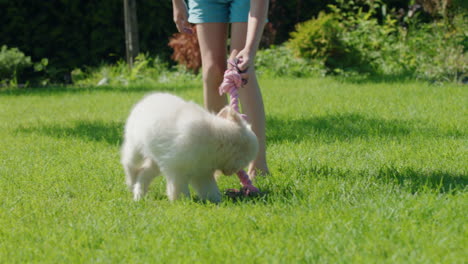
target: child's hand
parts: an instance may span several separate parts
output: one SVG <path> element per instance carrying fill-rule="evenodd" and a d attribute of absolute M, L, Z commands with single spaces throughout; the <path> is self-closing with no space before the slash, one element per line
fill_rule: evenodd
<path fill-rule="evenodd" d="M 237 62 L 237 69 L 239 72 L 242 78 L 244 85 L 247 84 L 249 78 L 248 65 L 250 64 L 246 64 L 244 60 L 245 57 L 241 56 L 240 56 L 242 51 L 240 52 L 238 52 L 235 48 L 231 53 L 229 59 L 230 60 L 235 62 L 236 64 Z M 230 64 L 228 64 L 228 69 L 232 69 L 233 66 Z M 241 65 L 244 65 L 244 67 L 245 68 L 241 68 Z M 245 67 L 245 65 L 246 65 L 248 66 Z"/>
<path fill-rule="evenodd" d="M 245 72 L 247 72 L 249 67 L 251 63 L 251 60 L 253 57 L 249 50 L 243 49 L 236 55 L 236 57 L 239 61 L 238 67 L 240 71 Z"/>
<path fill-rule="evenodd" d="M 192 34 L 193 33 L 189 23 L 188 22 L 188 13 L 186 5 L 184 1 L 180 2 L 181 1 L 173 1 L 173 18 L 177 28 L 179 32 L 184 33 Z"/>

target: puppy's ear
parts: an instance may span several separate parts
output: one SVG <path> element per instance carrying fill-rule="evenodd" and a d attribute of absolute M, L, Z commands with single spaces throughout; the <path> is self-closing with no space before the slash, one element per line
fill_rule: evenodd
<path fill-rule="evenodd" d="M 220 112 L 216 115 L 219 117 L 226 119 L 228 119 L 229 114 L 229 110 L 232 108 L 229 106 L 225 106 L 224 108 L 220 110 Z"/>
<path fill-rule="evenodd" d="M 218 114 L 219 117 L 232 121 L 236 123 L 241 124 L 242 122 L 242 118 L 232 107 L 228 106 L 227 106 L 223 108 Z"/>
<path fill-rule="evenodd" d="M 231 108 L 231 112 L 230 110 L 228 119 L 238 124 L 242 124 L 242 118 L 239 113 L 238 114 L 235 110 Z"/>

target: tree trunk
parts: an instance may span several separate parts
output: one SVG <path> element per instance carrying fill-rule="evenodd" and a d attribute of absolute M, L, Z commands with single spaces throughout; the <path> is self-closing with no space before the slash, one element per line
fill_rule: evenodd
<path fill-rule="evenodd" d="M 125 30 L 126 52 L 126 57 L 127 63 L 131 69 L 132 68 L 134 59 L 138 54 L 139 52 L 138 29 L 137 15 L 136 8 L 136 0 L 124 0 L 124 16 Z"/>

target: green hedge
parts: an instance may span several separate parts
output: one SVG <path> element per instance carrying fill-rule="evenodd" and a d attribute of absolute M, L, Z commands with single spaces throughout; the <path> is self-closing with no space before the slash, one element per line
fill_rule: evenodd
<path fill-rule="evenodd" d="M 45 57 L 50 61 L 46 72 L 57 80 L 63 80 L 64 75 L 69 75 L 72 69 L 98 65 L 103 62 L 108 63 L 113 63 L 125 57 L 123 11 L 123 0 L 82 1 L 74 0 L 31 1 L 23 0 L 0 0 L 0 44 L 18 48 L 34 61 L 39 61 Z M 139 27 L 140 51 L 152 56 L 157 55 L 168 61 L 172 51 L 167 45 L 168 39 L 176 30 L 172 17 L 172 10 L 171 1 L 138 0 L 137 9 Z M 289 32 L 294 31 L 294 25 L 300 22 L 305 21 L 315 16 L 329 4 L 337 1 L 303 0 L 294 0 L 288 1 L 270 0 L 269 20 L 271 23 L 267 26 L 263 43 L 268 45 L 281 43 L 289 39 Z M 409 0 L 387 0 L 390 7 L 404 7 L 408 5 Z"/>
<path fill-rule="evenodd" d="M 350 74 L 357 73 L 361 76 L 379 76 L 399 78 L 415 78 L 438 82 L 463 82 L 467 77 L 468 67 L 466 63 L 467 59 L 467 34 L 466 13 L 460 12 L 453 15 L 449 22 L 445 19 L 435 20 L 431 23 L 421 23 L 419 16 L 405 17 L 405 24 L 401 24 L 396 14 L 387 14 L 384 19 L 379 20 L 377 15 L 383 4 L 376 1 L 373 5 L 367 8 L 351 3 L 352 1 L 341 0 L 341 4 L 337 6 L 330 6 L 331 13 L 321 13 L 318 17 L 297 25 L 296 31 L 291 33 L 291 38 L 287 44 L 298 57 L 308 60 L 317 60 L 322 62 L 329 72 Z"/>
<path fill-rule="evenodd" d="M 49 59 L 49 73 L 58 76 L 69 73 L 72 69 L 86 65 L 91 66 L 97 65 L 103 62 L 113 62 L 125 56 L 125 48 L 123 14 L 123 1 L 102 0 L 98 1 L 57 0 L 51 1 L 0 0 L 0 9 L 3 13 L 0 17 L 0 45 L 7 45 L 11 47 L 17 47 L 26 54 L 31 56 L 33 61 L 45 58 Z M 167 46 L 167 37 L 176 30 L 172 18 L 171 1 L 138 1 L 138 9 L 139 30 L 141 50 L 151 53 L 169 57 L 170 50 Z"/>

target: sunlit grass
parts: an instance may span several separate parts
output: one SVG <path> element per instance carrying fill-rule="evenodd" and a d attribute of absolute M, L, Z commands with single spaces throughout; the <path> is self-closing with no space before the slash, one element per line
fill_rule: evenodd
<path fill-rule="evenodd" d="M 201 83 L 197 82 L 164 84 L 151 87 L 123 87 L 59 88 L 6 92 L 0 94 L 0 263 L 44 262 L 167 263 L 294 263 L 298 262 L 411 263 L 462 263 L 466 261 L 467 229 L 467 118 L 468 92 L 465 87 L 456 85 L 434 86 L 423 83 L 350 83 L 326 78 L 322 79 L 266 79 L 261 81 L 267 112 L 268 159 L 272 173 L 270 177 L 258 179 L 256 183 L 266 194 L 258 198 L 233 201 L 226 198 L 220 205 L 204 204 L 192 199 L 170 203 L 164 195 L 164 179 L 155 179 L 147 198 L 134 203 L 124 183 L 124 175 L 118 160 L 124 122 L 133 104 L 148 92 L 162 90 L 174 93 L 186 99 L 202 102 Z M 224 177 L 219 182 L 221 189 L 238 188 L 236 177 Z"/>

